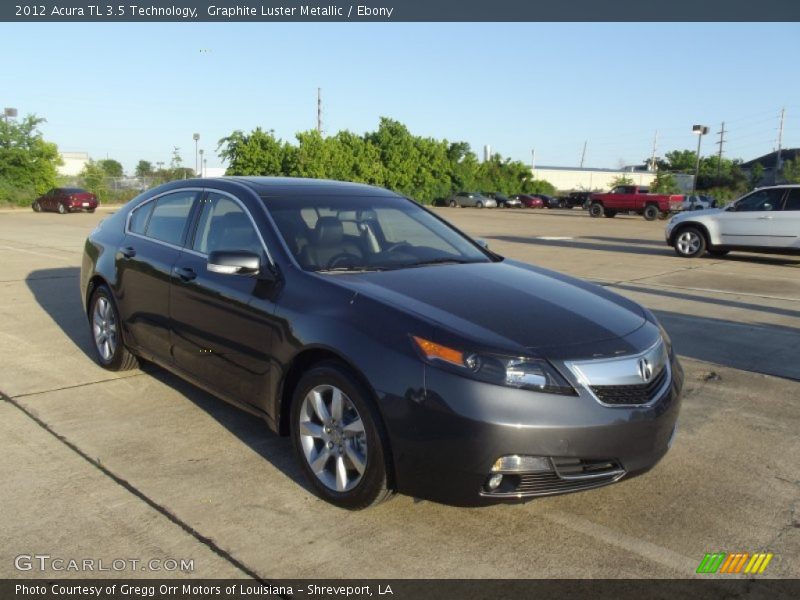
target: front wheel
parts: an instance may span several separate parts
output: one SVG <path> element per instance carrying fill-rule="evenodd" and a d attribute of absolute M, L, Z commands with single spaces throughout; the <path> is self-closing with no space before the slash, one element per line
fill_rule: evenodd
<path fill-rule="evenodd" d="M 674 249 L 677 254 L 682 257 L 689 258 L 700 256 L 706 251 L 706 241 L 703 233 L 696 228 L 692 227 L 688 227 L 679 231 L 676 235 L 673 244 Z"/>
<path fill-rule="evenodd" d="M 484 207 L 483 203 L 480 201 L 478 201 L 475 206 L 480 209 Z"/>
<path fill-rule="evenodd" d="M 38 200 L 33 202 L 32 207 L 33 211 L 38 213 L 42 211 L 42 208 L 40 203 Z"/>
<path fill-rule="evenodd" d="M 657 219 L 660 212 L 657 206 L 651 204 L 645 207 L 643 214 L 645 220 L 652 221 Z"/>
<path fill-rule="evenodd" d="M 66 214 L 67 210 L 64 204 L 63 203 L 59 203 L 57 209 L 59 214 Z"/>
<path fill-rule="evenodd" d="M 103 368 L 112 371 L 121 371 L 133 369 L 137 366 L 137 359 L 125 346 L 121 328 L 121 320 L 114 300 L 110 291 L 105 285 L 101 285 L 93 293 L 90 304 L 90 326 L 98 361 Z"/>
<path fill-rule="evenodd" d="M 452 199 L 449 203 L 449 207 L 453 208 L 457 208 L 458 207 L 457 203 L 453 200 Z"/>
<path fill-rule="evenodd" d="M 308 479 L 320 497 L 336 506 L 352 510 L 360 510 L 379 503 L 391 495 L 388 483 L 385 437 L 382 433 L 378 414 L 369 393 L 347 368 L 335 362 L 325 362 L 308 371 L 298 383 L 293 396 L 291 411 L 291 436 L 297 457 Z"/>
<path fill-rule="evenodd" d="M 592 203 L 589 208 L 589 213 L 591 217 L 596 218 L 602 217 L 604 213 L 604 209 L 602 205 L 598 203 Z"/>

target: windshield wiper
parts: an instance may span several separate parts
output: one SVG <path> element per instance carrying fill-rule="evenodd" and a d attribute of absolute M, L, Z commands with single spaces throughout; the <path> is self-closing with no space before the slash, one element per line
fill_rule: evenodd
<path fill-rule="evenodd" d="M 416 267 L 439 264 L 469 264 L 483 261 L 463 259 L 455 257 L 441 257 L 405 264 L 398 268 L 409 268 Z"/>
<path fill-rule="evenodd" d="M 359 267 L 349 266 L 344 266 L 340 267 L 336 267 L 316 269 L 315 272 L 322 273 L 343 273 L 366 272 L 382 271 L 386 269 L 383 267 L 377 267 L 363 266 Z"/>

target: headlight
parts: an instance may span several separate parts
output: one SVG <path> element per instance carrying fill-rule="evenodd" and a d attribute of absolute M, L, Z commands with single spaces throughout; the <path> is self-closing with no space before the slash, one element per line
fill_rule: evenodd
<path fill-rule="evenodd" d="M 576 395 L 575 389 L 545 360 L 521 357 L 504 356 L 495 354 L 473 353 L 445 346 L 416 336 L 411 336 L 415 347 L 425 361 L 433 365 L 446 368 L 467 377 L 494 384 L 540 392 L 568 395 Z"/>

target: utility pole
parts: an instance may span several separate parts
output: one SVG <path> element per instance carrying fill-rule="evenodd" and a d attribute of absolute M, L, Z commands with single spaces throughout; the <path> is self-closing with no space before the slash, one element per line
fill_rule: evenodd
<path fill-rule="evenodd" d="M 322 134 L 322 105 L 321 92 L 321 88 L 318 87 L 317 102 L 317 130 L 321 137 Z"/>
<path fill-rule="evenodd" d="M 585 140 L 583 147 L 580 164 L 580 168 L 583 168 L 584 164 L 587 146 L 588 140 Z"/>
<path fill-rule="evenodd" d="M 532 155 L 531 170 L 533 176 L 535 169 L 536 156 L 536 152 L 535 148 L 531 150 Z"/>
<path fill-rule="evenodd" d="M 658 130 L 656 130 L 654 136 L 652 152 L 651 158 L 650 167 L 653 171 L 657 171 L 656 162 L 657 145 L 658 137 Z"/>
<path fill-rule="evenodd" d="M 777 179 L 778 173 L 782 166 L 781 160 L 782 142 L 782 138 L 784 125 L 785 111 L 785 106 L 781 110 L 777 144 L 776 163 L 775 175 L 773 183 L 777 183 Z"/>
<path fill-rule="evenodd" d="M 719 146 L 718 156 L 717 177 L 717 185 L 719 185 L 719 181 L 721 173 L 721 162 L 723 154 L 723 148 L 725 140 L 724 137 L 726 132 L 725 128 L 725 124 L 724 120 L 721 124 L 721 130 L 717 133 L 720 137 L 719 141 L 715 143 Z"/>

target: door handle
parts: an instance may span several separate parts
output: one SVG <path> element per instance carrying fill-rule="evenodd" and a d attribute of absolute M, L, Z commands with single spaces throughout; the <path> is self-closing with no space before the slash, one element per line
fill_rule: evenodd
<path fill-rule="evenodd" d="M 193 269 L 186 267 L 176 267 L 173 272 L 182 280 L 186 282 L 194 280 L 197 276 L 197 273 Z"/>
<path fill-rule="evenodd" d="M 132 258 L 136 256 L 136 252 L 135 248 L 128 246 L 130 247 L 125 247 L 120 250 L 121 255 L 125 258 L 128 259 Z"/>
<path fill-rule="evenodd" d="M 766 216 L 761 216 L 757 218 L 760 220 L 772 220 L 773 218 L 773 217 L 768 215 Z"/>

